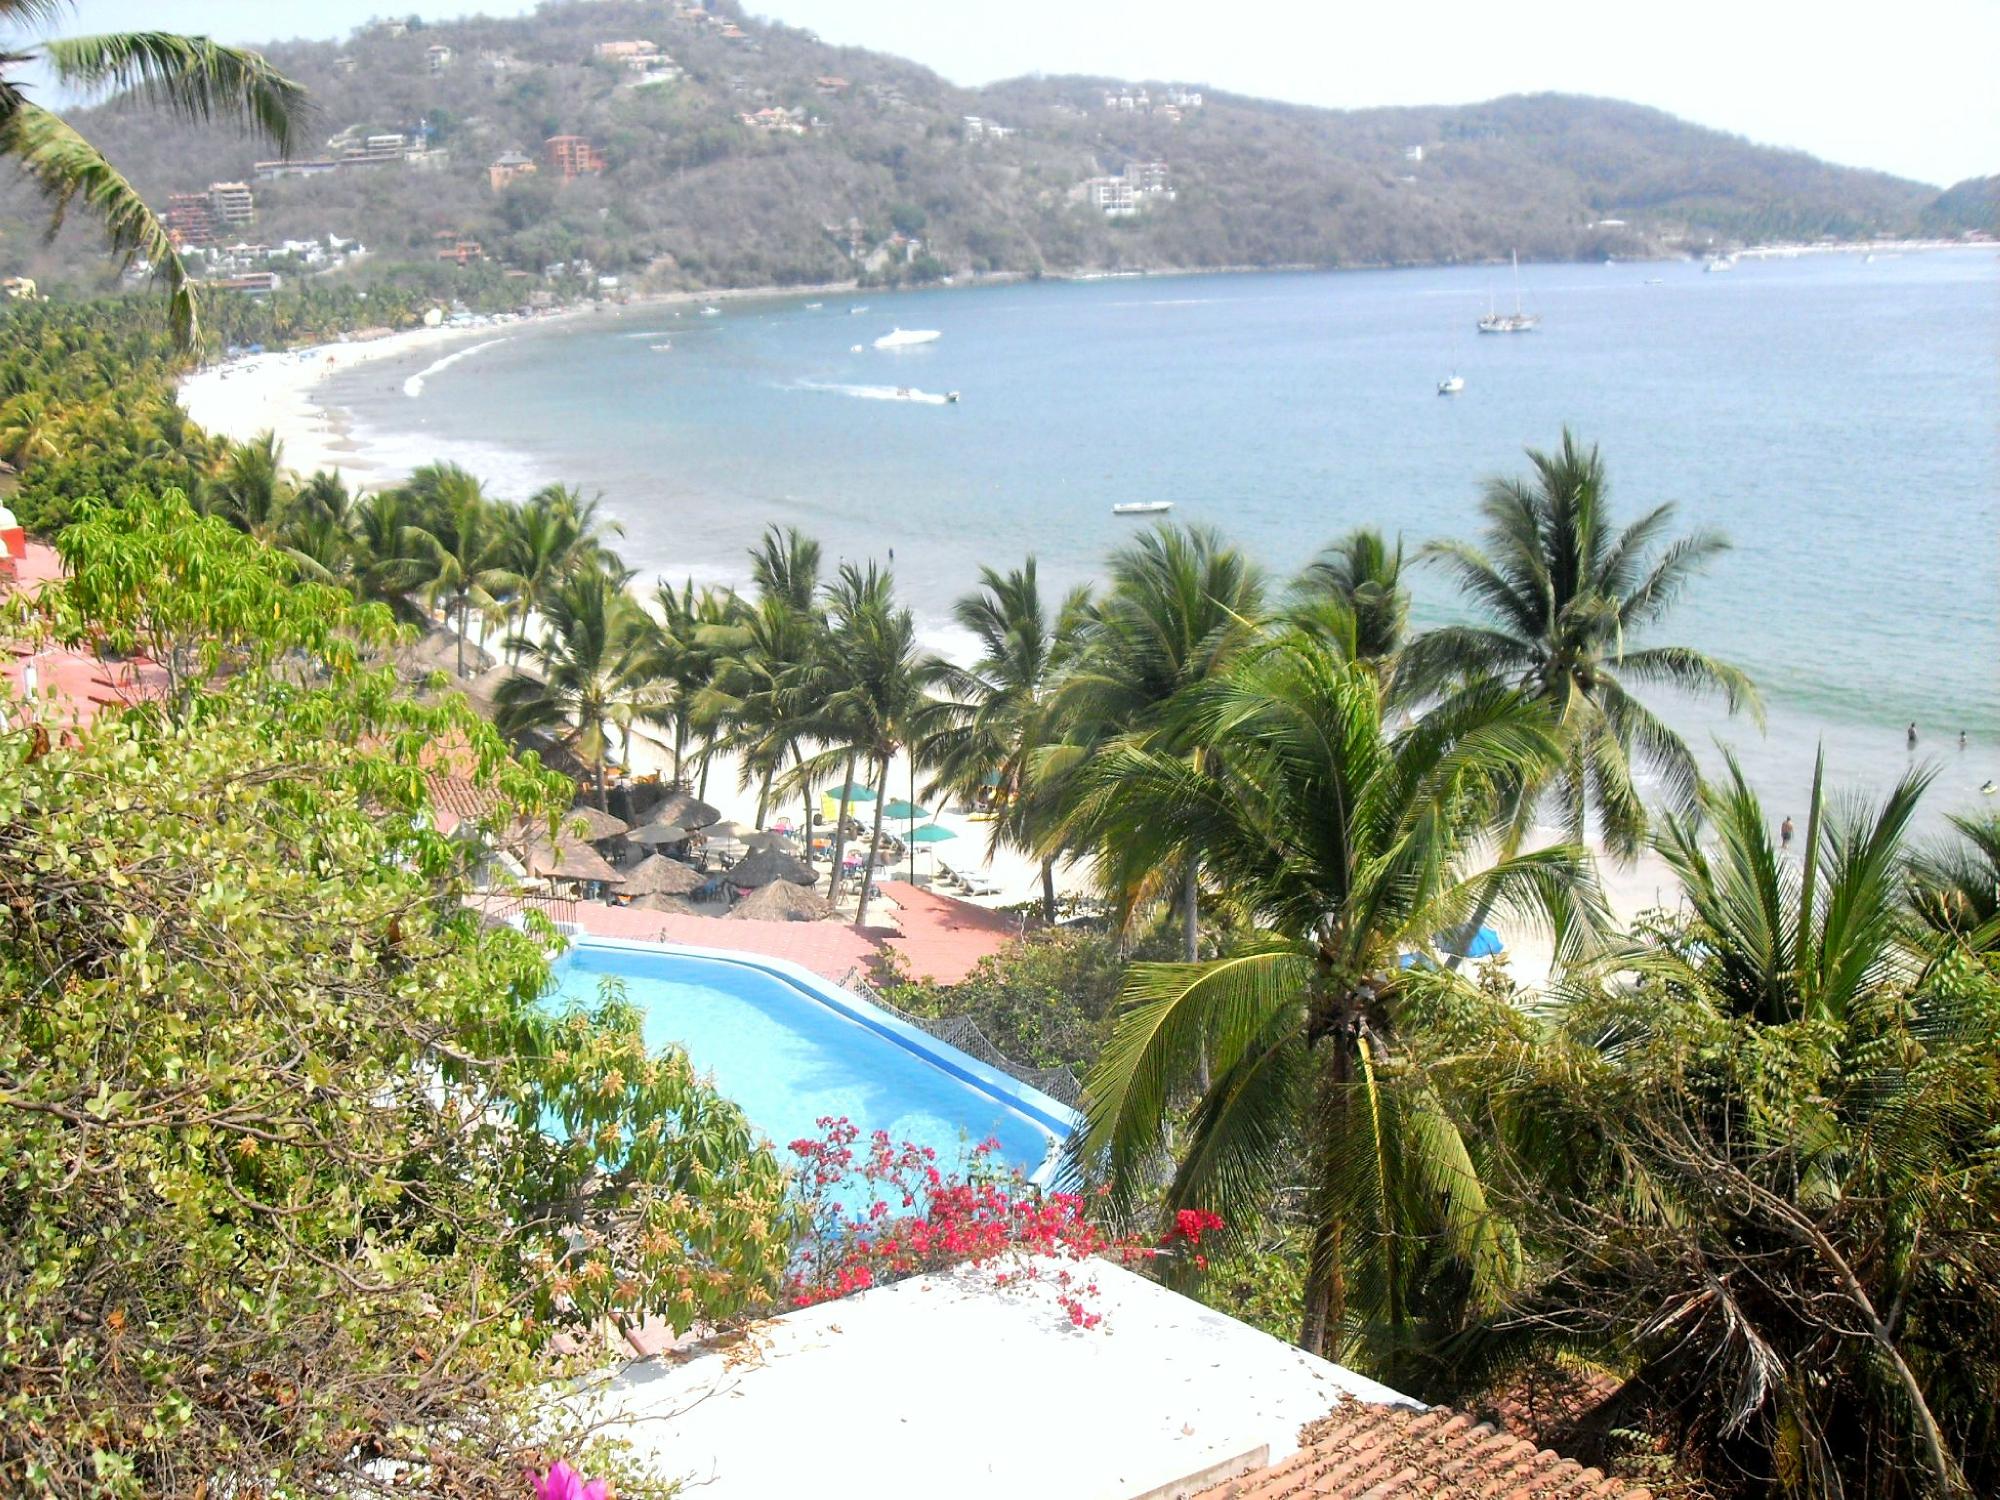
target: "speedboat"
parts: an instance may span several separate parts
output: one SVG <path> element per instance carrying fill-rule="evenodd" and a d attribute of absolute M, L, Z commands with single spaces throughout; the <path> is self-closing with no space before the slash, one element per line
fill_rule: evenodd
<path fill-rule="evenodd" d="M 941 332 L 936 330 L 903 330 L 894 327 L 891 332 L 875 340 L 874 346 L 879 350 L 889 350 L 915 346 L 935 341 L 941 338 Z"/>
<path fill-rule="evenodd" d="M 1173 502 L 1162 500 L 1115 503 L 1111 508 L 1112 514 L 1122 516 L 1159 514 L 1173 510 Z"/>
<path fill-rule="evenodd" d="M 649 348 L 654 352 L 667 352 L 671 350 L 672 346 L 670 342 L 664 342 L 650 345 Z"/>
<path fill-rule="evenodd" d="M 857 305 L 849 307 L 849 315 L 857 315 L 865 313 L 869 310 L 868 305 Z"/>
<path fill-rule="evenodd" d="M 1736 258 L 1732 255 L 1722 255 L 1710 259 L 1706 262 L 1705 269 L 1707 273 L 1732 272 L 1736 266 Z"/>
<path fill-rule="evenodd" d="M 955 390 L 946 392 L 945 397 L 947 404 L 958 404 L 960 399 L 960 393 Z"/>
<path fill-rule="evenodd" d="M 823 303 L 819 302 L 811 302 L 804 304 L 805 310 L 818 310 L 823 307 Z"/>
<path fill-rule="evenodd" d="M 1437 393 L 1442 396 L 1454 395 L 1462 391 L 1466 385 L 1463 378 L 1455 374 L 1437 384 Z"/>
<path fill-rule="evenodd" d="M 700 315 L 704 317 L 716 317 L 720 316 L 720 309 L 712 305 L 702 307 Z"/>

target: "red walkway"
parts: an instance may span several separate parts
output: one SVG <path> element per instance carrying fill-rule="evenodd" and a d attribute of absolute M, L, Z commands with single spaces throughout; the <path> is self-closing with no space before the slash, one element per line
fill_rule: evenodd
<path fill-rule="evenodd" d="M 900 934 L 885 937 L 885 944 L 899 955 L 912 978 L 928 978 L 943 984 L 956 984 L 965 978 L 982 958 L 998 952 L 1020 936 L 1022 923 L 1019 916 L 997 912 L 900 881 L 884 882 L 883 893 L 899 908 Z"/>

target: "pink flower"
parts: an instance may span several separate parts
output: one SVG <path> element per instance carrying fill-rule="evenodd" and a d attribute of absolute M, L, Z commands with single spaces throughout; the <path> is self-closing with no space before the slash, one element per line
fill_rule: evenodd
<path fill-rule="evenodd" d="M 608 1500 L 609 1492 L 608 1482 L 601 1478 L 586 1482 L 580 1473 L 565 1462 L 557 1461 L 545 1475 L 534 1481 L 536 1500 Z"/>

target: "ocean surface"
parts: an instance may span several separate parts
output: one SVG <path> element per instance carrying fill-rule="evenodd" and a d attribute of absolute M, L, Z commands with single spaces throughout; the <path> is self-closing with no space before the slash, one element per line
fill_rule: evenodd
<path fill-rule="evenodd" d="M 1741 664 L 1765 691 L 1768 727 L 1668 699 L 1666 712 L 1714 763 L 1718 741 L 1734 746 L 1778 815 L 1802 810 L 1816 743 L 1825 742 L 1833 784 L 1880 789 L 1915 762 L 1936 768 L 1932 812 L 1995 806 L 1979 789 L 2000 771 L 2000 260 L 1991 249 L 1743 261 L 1728 275 L 1684 263 L 1524 266 L 1521 294 L 1543 324 L 1531 335 L 1480 336 L 1476 317 L 1513 293 L 1504 268 L 1105 279 L 836 298 L 724 303 L 715 318 L 689 308 L 629 307 L 336 375 L 322 389 L 380 472 L 441 457 L 464 463 L 509 498 L 556 478 L 602 493 L 642 579 L 740 581 L 746 551 L 767 524 L 796 525 L 821 538 L 829 560 L 891 557 L 900 589 L 941 647 L 956 645 L 947 612 L 983 563 L 1005 568 L 1034 552 L 1049 591 L 1100 576 L 1104 557 L 1146 523 L 1112 516 L 1114 502 L 1171 499 L 1174 521 L 1214 526 L 1283 576 L 1348 527 L 1370 523 L 1419 545 L 1475 532 L 1481 482 L 1524 470 L 1523 448 L 1554 446 L 1565 423 L 1603 448 L 1620 514 L 1675 500 L 1683 527 L 1720 528 L 1734 546 L 1690 591 L 1661 634 Z M 1457 613 L 1442 574 L 1417 572 L 1419 621 Z M 872 342 L 893 328 L 940 330 L 937 342 L 889 353 Z M 1465 391 L 1440 398 L 1437 382 L 1456 372 Z"/>

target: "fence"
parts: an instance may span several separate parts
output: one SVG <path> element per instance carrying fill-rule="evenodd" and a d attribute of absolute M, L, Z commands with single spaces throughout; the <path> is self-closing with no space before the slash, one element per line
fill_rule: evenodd
<path fill-rule="evenodd" d="M 928 1018 L 907 1013 L 886 1000 L 857 968 L 851 969 L 841 985 L 888 1013 L 1076 1110 L 1082 1107 L 1083 1090 L 1077 1079 L 1067 1068 L 1034 1068 L 1013 1061 L 988 1039 L 970 1018 Z"/>

